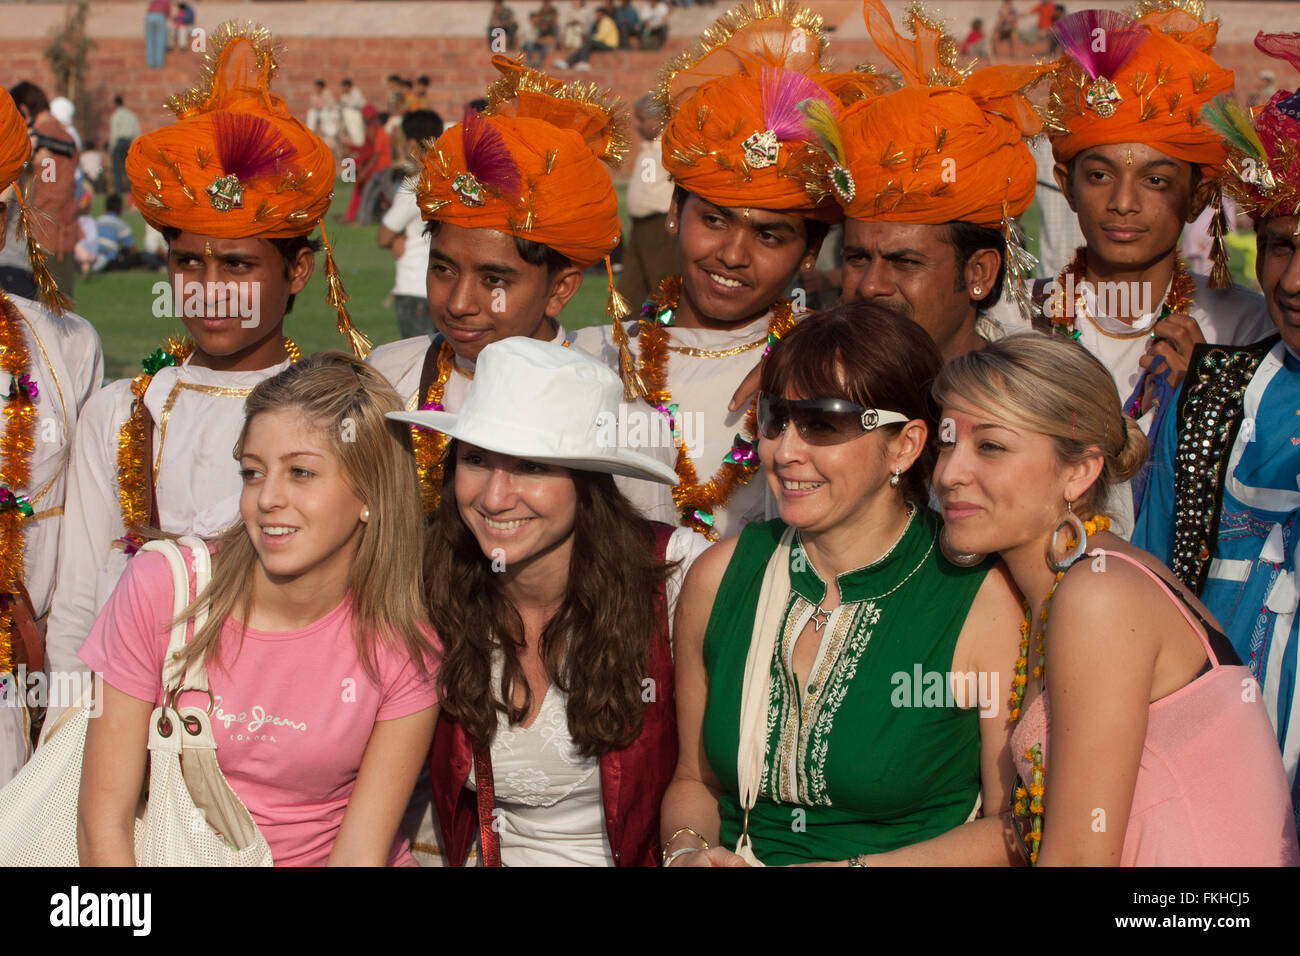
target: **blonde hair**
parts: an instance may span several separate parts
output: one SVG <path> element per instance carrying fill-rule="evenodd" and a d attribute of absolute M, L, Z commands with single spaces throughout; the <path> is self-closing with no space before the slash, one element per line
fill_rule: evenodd
<path fill-rule="evenodd" d="M 1029 332 L 1009 336 L 990 344 L 986 349 L 957 356 L 942 369 L 933 387 L 934 400 L 943 408 L 960 403 L 995 416 L 1016 427 L 1051 437 L 1061 461 L 1074 464 L 1100 451 L 1104 464 L 1098 478 L 1076 503 L 1075 512 L 1089 518 L 1106 499 L 1112 487 L 1135 476 L 1147 459 L 1148 441 L 1136 422 L 1123 413 L 1111 373 L 1089 352 L 1075 341 Z"/>
<path fill-rule="evenodd" d="M 358 549 L 348 575 L 354 641 L 363 666 L 371 679 L 378 679 L 376 649 L 381 645 L 405 650 L 425 673 L 434 650 L 424 633 L 429 626 L 422 596 L 422 513 L 414 458 L 407 429 L 387 420 L 384 413 L 404 408 L 397 394 L 379 372 L 345 352 L 329 351 L 309 356 L 256 386 L 245 401 L 245 419 L 233 455 L 240 459 L 251 421 L 262 412 L 296 408 L 327 435 L 350 489 L 369 507 L 370 518 L 362 527 Z M 200 655 L 205 664 L 220 661 L 220 637 L 225 620 L 235 614 L 246 624 L 258 555 L 242 518 L 218 537 L 211 582 L 180 616 L 186 620 L 205 605 L 210 616 L 179 657 L 186 662 Z"/>

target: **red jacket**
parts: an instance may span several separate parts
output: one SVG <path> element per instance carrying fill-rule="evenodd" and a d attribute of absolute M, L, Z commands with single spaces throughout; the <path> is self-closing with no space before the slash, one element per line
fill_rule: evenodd
<path fill-rule="evenodd" d="M 655 616 L 659 626 L 651 641 L 646 675 L 654 681 L 655 699 L 646 704 L 644 721 L 639 735 L 628 746 L 605 753 L 599 760 L 606 830 L 616 866 L 658 866 L 661 858 L 659 825 L 661 800 L 676 767 L 678 746 L 674 690 L 674 676 L 664 589 L 661 584 L 655 595 Z M 473 759 L 473 743 L 458 721 L 444 712 L 439 719 L 431 753 L 431 777 L 434 807 L 438 815 L 446 858 L 451 865 L 463 866 L 478 831 L 477 795 L 466 787 Z M 655 551 L 662 561 L 673 527 L 655 522 Z"/>

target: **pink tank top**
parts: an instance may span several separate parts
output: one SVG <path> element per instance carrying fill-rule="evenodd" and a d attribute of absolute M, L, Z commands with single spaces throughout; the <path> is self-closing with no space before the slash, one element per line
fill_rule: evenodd
<path fill-rule="evenodd" d="M 1254 678 L 1244 665 L 1220 665 L 1203 629 L 1182 599 L 1152 570 L 1128 555 L 1099 549 L 1090 553 L 1126 561 L 1146 573 L 1171 599 L 1200 638 L 1212 669 L 1170 694 L 1150 704 L 1147 730 L 1121 856 L 1122 866 L 1300 866 L 1300 852 L 1290 798 L 1277 743 Z M 1021 780 L 1031 779 L 1031 765 L 1024 758 L 1025 750 L 1041 742 L 1045 770 L 1044 833 L 1050 832 L 1051 778 L 1048 751 L 1050 708 L 1046 689 L 1027 708 L 1013 733 L 1011 743 Z"/>

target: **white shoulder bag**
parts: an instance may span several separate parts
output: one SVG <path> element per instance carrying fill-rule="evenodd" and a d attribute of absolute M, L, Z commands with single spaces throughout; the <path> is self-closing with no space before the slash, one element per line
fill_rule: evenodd
<path fill-rule="evenodd" d="M 789 560 L 795 528 L 787 528 L 766 567 L 760 592 L 743 677 L 737 763 L 737 779 L 744 818 L 742 830 L 735 852 L 752 866 L 763 866 L 755 855 L 748 832 L 749 814 L 756 802 L 767 748 L 767 718 L 770 694 L 771 664 L 790 591 Z"/>
<path fill-rule="evenodd" d="M 197 660 L 184 670 L 174 657 L 186 644 L 188 622 L 182 619 L 172 626 L 161 679 L 165 693 L 163 706 L 156 707 L 150 718 L 148 791 L 139 804 L 135 826 L 135 859 L 139 866 L 272 866 L 270 847 L 246 807 L 227 782 L 217 763 L 215 741 L 208 718 L 212 699 L 204 665 Z M 0 866 L 79 866 L 77 834 L 78 805 L 85 740 L 92 709 L 92 691 L 89 687 L 78 704 L 65 711 L 27 765 L 0 793 Z M 189 604 L 189 576 L 177 541 L 151 541 L 142 548 L 165 554 L 172 569 L 175 617 Z M 192 552 L 197 595 L 206 587 L 211 575 L 211 557 L 204 541 L 187 536 L 178 540 Z M 209 709 L 176 705 L 181 691 L 208 692 Z M 206 621 L 206 608 L 193 617 L 196 634 Z"/>

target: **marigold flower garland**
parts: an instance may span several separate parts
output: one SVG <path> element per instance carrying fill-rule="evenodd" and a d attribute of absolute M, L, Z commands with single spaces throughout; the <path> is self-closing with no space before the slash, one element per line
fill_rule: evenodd
<path fill-rule="evenodd" d="M 150 498 L 152 491 L 152 462 L 148 460 L 148 445 L 152 423 L 143 398 L 154 376 L 163 368 L 184 363 L 196 348 L 192 340 L 169 337 L 162 346 L 142 361 L 143 371 L 133 379 L 130 388 L 134 398 L 130 413 L 119 430 L 117 463 L 118 493 L 122 521 L 126 531 L 126 539 L 138 547 L 145 541 L 138 531 L 147 526 L 150 520 Z M 301 352 L 293 341 L 286 337 L 283 345 L 292 363 L 301 360 Z"/>
<path fill-rule="evenodd" d="M 12 671 L 12 638 L 14 623 L 9 608 L 24 580 L 24 543 L 22 529 L 23 521 L 33 514 L 33 509 L 19 490 L 28 487 L 35 440 L 37 387 L 30 375 L 30 357 L 22 330 L 21 317 L 12 302 L 0 291 L 0 368 L 11 377 L 3 411 L 3 430 L 0 434 L 0 674 Z"/>
<path fill-rule="evenodd" d="M 712 542 L 720 537 L 713 528 L 716 510 L 725 506 L 735 490 L 749 481 L 759 466 L 756 450 L 756 402 L 751 404 L 744 417 L 742 428 L 716 474 L 703 484 L 699 483 L 696 468 L 688 453 L 676 421 L 678 406 L 672 400 L 668 384 L 669 328 L 674 324 L 681 293 L 681 276 L 666 277 L 643 308 L 638 337 L 639 372 L 648 387 L 646 401 L 667 417 L 677 449 L 676 470 L 680 481 L 672 490 L 674 501 L 682 514 L 682 524 L 702 534 Z M 774 302 L 768 329 L 768 349 L 795 325 L 794 311 L 789 300 L 782 298 Z"/>
<path fill-rule="evenodd" d="M 1043 797 L 1045 793 L 1045 766 L 1041 741 L 1024 750 L 1023 758 L 1031 764 L 1031 780 L 1026 788 L 1018 778 L 1014 794 L 1013 814 L 1017 817 L 1028 817 L 1029 827 L 1025 842 L 1029 850 L 1030 865 L 1036 865 L 1043 832 Z M 1025 616 L 1020 626 L 1021 640 L 1010 700 L 1010 720 L 1013 726 L 1019 722 L 1027 687 L 1029 648 L 1032 625 L 1032 610 L 1029 604 L 1024 603 Z M 1045 637 L 1050 605 L 1058 585 L 1064 576 L 1064 571 L 1056 573 L 1055 578 L 1044 599 L 1037 631 L 1036 649 L 1038 662 L 1033 671 L 1034 678 L 1042 680 L 1045 673 Z M 1087 537 L 1110 528 L 1110 519 L 1103 514 L 1082 523 Z M 1073 548 L 1077 542 L 1072 540 L 1067 546 Z"/>

